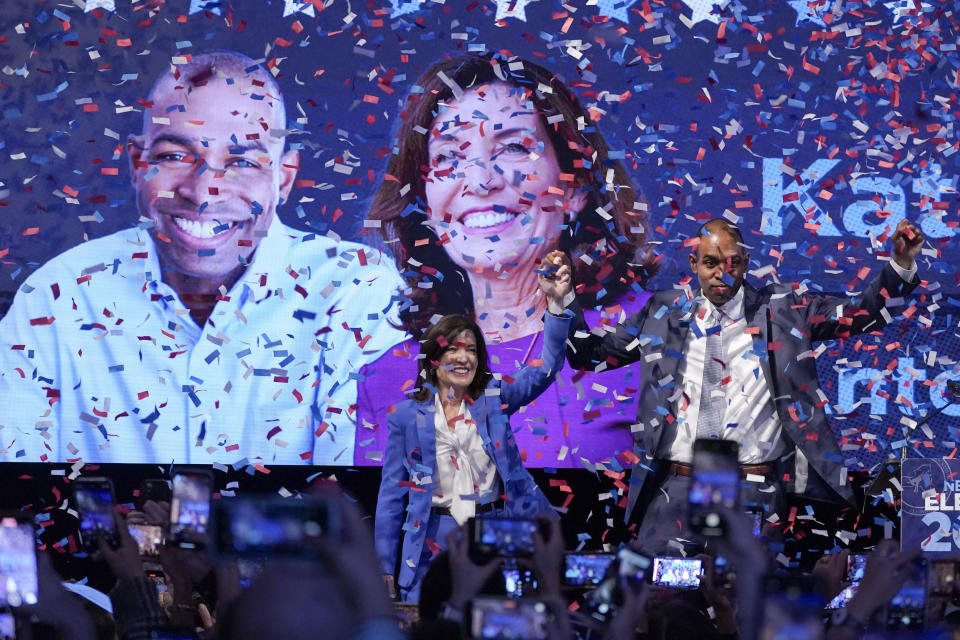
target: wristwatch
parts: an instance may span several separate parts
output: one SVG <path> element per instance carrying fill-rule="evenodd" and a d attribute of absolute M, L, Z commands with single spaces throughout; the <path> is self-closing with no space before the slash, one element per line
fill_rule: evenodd
<path fill-rule="evenodd" d="M 861 634 L 867 630 L 868 624 L 859 620 L 852 615 L 847 608 L 839 608 L 831 615 L 831 627 L 843 627 L 848 628 Z"/>

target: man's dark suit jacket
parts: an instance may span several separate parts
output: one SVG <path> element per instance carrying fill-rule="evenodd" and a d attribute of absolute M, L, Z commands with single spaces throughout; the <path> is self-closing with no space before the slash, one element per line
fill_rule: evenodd
<path fill-rule="evenodd" d="M 813 342 L 882 329 L 891 315 L 885 310 L 902 304 L 900 297 L 910 293 L 919 283 L 919 277 L 907 284 L 888 263 L 857 299 L 840 298 L 801 292 L 797 285 L 770 285 L 758 291 L 744 283 L 744 312 L 749 331 L 753 331 L 753 351 L 760 357 L 761 367 L 781 421 L 783 437 L 793 446 L 790 453 L 781 460 L 788 491 L 824 498 L 839 497 L 853 506 L 853 495 L 840 451 L 823 408 L 828 398 L 819 390 Z M 642 514 L 657 488 L 658 482 L 647 482 L 651 473 L 662 479 L 662 462 L 655 458 L 668 420 L 676 420 L 676 401 L 669 400 L 679 388 L 679 365 L 697 306 L 684 289 L 656 292 L 643 309 L 616 326 L 599 326 L 590 331 L 579 311 L 571 328 L 567 354 L 571 367 L 592 370 L 622 366 L 644 359 L 644 381 L 639 393 L 638 422 L 633 426 L 635 459 L 628 496 L 627 517 L 639 502 Z"/>

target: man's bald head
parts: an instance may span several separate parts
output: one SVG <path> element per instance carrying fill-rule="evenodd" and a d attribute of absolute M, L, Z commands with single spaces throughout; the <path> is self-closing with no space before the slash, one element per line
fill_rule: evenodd
<path fill-rule="evenodd" d="M 732 237 L 737 243 L 742 245 L 744 242 L 743 237 L 738 227 L 726 220 L 721 218 L 714 218 L 700 226 L 697 234 L 701 241 L 717 233 L 725 233 Z"/>
<path fill-rule="evenodd" d="M 695 251 L 689 257 L 691 267 L 698 277 L 702 294 L 715 306 L 720 307 L 732 298 L 740 288 L 749 262 L 749 254 L 745 252 L 743 245 L 743 237 L 738 227 L 723 219 L 713 219 L 700 227 L 698 234 L 699 241 Z"/>

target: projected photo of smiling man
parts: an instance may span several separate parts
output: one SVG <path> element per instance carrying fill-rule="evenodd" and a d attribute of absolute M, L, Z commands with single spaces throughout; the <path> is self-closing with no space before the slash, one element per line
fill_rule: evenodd
<path fill-rule="evenodd" d="M 83 242 L 50 260 L 29 276 L 0 325 L 0 397 L 18 398 L 0 407 L 0 421 L 6 437 L 0 460 L 214 464 L 350 464 L 356 439 L 357 370 L 406 337 L 396 326 L 399 276 L 371 247 L 285 225 L 278 210 L 290 195 L 299 170 L 299 142 L 288 139 L 281 90 L 266 67 L 240 52 L 212 51 L 179 58 L 157 78 L 144 103 L 143 125 L 126 143 L 136 206 L 123 211 L 126 228 Z"/>
<path fill-rule="evenodd" d="M 182 296 L 197 323 L 202 326 L 221 286 L 230 289 L 244 271 L 275 216 L 278 204 L 287 198 L 296 176 L 299 158 L 297 150 L 283 151 L 286 124 L 283 103 L 271 77 L 256 66 L 251 74 L 241 69 L 224 69 L 231 59 L 221 56 L 219 76 L 212 71 L 187 83 L 170 73 L 157 82 L 150 97 L 153 107 L 145 112 L 143 134 L 127 141 L 140 215 L 151 220 L 164 280 Z M 253 100 L 250 94 L 269 92 L 270 98 Z"/>

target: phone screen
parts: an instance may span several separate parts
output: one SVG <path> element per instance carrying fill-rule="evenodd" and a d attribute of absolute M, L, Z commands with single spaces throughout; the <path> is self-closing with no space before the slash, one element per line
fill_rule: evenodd
<path fill-rule="evenodd" d="M 160 568 L 155 569 L 146 569 L 144 575 L 154 583 L 157 591 L 157 599 L 162 607 L 164 603 L 164 596 L 168 589 L 166 577 Z"/>
<path fill-rule="evenodd" d="M 155 525 L 128 524 L 127 527 L 129 532 L 136 542 L 140 555 L 151 557 L 157 556 L 164 540 L 162 527 Z"/>
<path fill-rule="evenodd" d="M 590 616 L 598 620 L 606 622 L 624 602 L 624 588 L 628 588 L 632 582 L 640 582 L 644 581 L 653 561 L 650 557 L 625 547 L 619 550 L 616 556 L 617 563 L 615 572 L 608 571 L 604 577 L 594 589 L 590 591 L 585 599 L 585 609 Z"/>
<path fill-rule="evenodd" d="M 952 595 L 957 581 L 957 562 L 954 560 L 939 560 L 930 562 L 930 585 L 929 592 L 938 595 Z"/>
<path fill-rule="evenodd" d="M 723 440 L 707 440 L 699 439 L 694 443 L 692 481 L 688 495 L 690 525 L 693 531 L 708 536 L 725 536 L 726 528 L 723 519 L 716 508 L 720 504 L 734 510 L 739 503 L 740 485 L 740 474 L 738 462 L 738 446 L 736 442 Z"/>
<path fill-rule="evenodd" d="M 846 581 L 852 583 L 859 583 L 863 578 L 867 557 L 865 554 L 851 554 L 848 558 L 848 563 Z"/>
<path fill-rule="evenodd" d="M 855 583 L 847 586 L 829 602 L 826 606 L 827 609 L 836 609 L 845 608 L 855 594 L 860 583 Z"/>
<path fill-rule="evenodd" d="M 32 523 L 20 522 L 15 517 L 2 517 L 0 521 L 0 603 L 14 607 L 25 605 L 36 604 L 38 593 L 35 534 Z"/>
<path fill-rule="evenodd" d="M 0 612 L 0 640 L 16 640 L 16 626 L 15 619 L 12 613 L 8 612 Z"/>
<path fill-rule="evenodd" d="M 492 518 L 476 518 L 473 522 L 473 549 L 477 554 L 487 556 L 492 555 L 509 556 L 532 555 L 534 550 L 533 535 L 539 525 L 535 520 L 527 519 Z"/>
<path fill-rule="evenodd" d="M 114 516 L 114 495 L 112 483 L 107 478 L 87 478 L 77 480 L 75 487 L 75 495 L 77 506 L 80 516 L 80 529 L 84 544 L 89 549 L 96 549 L 98 539 L 102 537 L 110 544 L 114 544 L 118 539 L 118 533 Z"/>
<path fill-rule="evenodd" d="M 640 582 L 644 581 L 652 561 L 650 557 L 627 548 L 623 548 L 619 551 L 617 556 L 619 560 L 618 574 L 621 580 L 625 582 Z"/>
<path fill-rule="evenodd" d="M 516 598 L 522 597 L 538 590 L 539 584 L 534 572 L 528 569 L 512 568 L 504 568 L 502 571 L 506 593 L 510 596 Z"/>
<path fill-rule="evenodd" d="M 215 508 L 212 536 L 219 554 L 227 556 L 241 556 L 259 558 L 274 556 L 300 556 L 311 553 L 316 546 L 312 543 L 322 538 L 339 538 L 342 533 L 339 512 L 332 504 L 324 500 L 312 499 L 273 498 L 263 499 L 229 498 L 217 501 Z"/>
<path fill-rule="evenodd" d="M 469 630 L 472 638 L 507 638 L 521 640 L 547 640 L 549 636 L 549 613 L 547 607 L 543 602 L 527 600 L 509 600 L 489 598 L 475 598 L 471 601 Z"/>
<path fill-rule="evenodd" d="M 922 631 L 924 627 L 924 615 L 926 604 L 926 591 L 927 563 L 922 559 L 915 562 L 911 576 L 891 600 L 886 609 L 886 630 L 905 631 Z"/>
<path fill-rule="evenodd" d="M 863 577 L 867 556 L 863 554 L 851 554 L 848 559 L 846 576 L 846 580 L 849 584 L 826 605 L 826 609 L 834 609 L 845 608 L 856 592 L 860 582 Z"/>
<path fill-rule="evenodd" d="M 172 541 L 178 546 L 190 549 L 205 547 L 210 518 L 210 502 L 213 483 L 212 475 L 208 473 L 182 471 L 174 474 L 172 491 L 170 533 Z"/>
<path fill-rule="evenodd" d="M 699 588 L 700 578 L 702 571 L 702 563 L 700 559 L 665 557 L 658 557 L 654 559 L 653 568 L 652 582 L 660 586 L 687 589 Z"/>
<path fill-rule="evenodd" d="M 609 553 L 569 553 L 565 555 L 564 572 L 564 584 L 575 587 L 592 586 L 599 584 L 603 579 L 607 570 L 614 560 L 615 556 Z"/>

